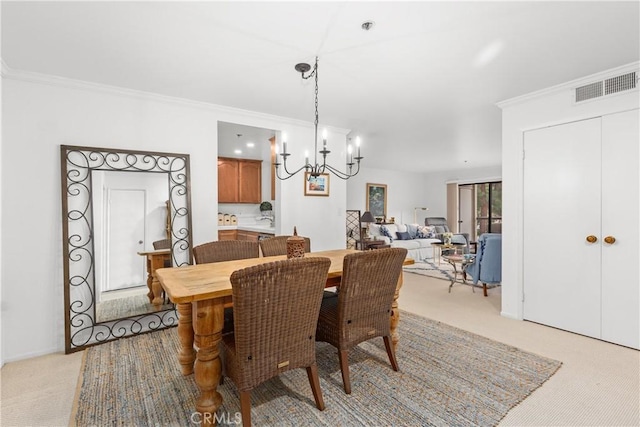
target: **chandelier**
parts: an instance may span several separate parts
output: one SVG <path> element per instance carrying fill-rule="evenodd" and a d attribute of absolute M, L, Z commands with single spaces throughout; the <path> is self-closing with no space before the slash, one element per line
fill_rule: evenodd
<path fill-rule="evenodd" d="M 308 174 L 309 179 L 329 172 L 344 180 L 354 176 L 359 172 L 360 166 L 360 162 L 363 158 L 360 154 L 360 138 L 356 137 L 356 148 L 357 152 L 355 158 L 353 155 L 353 148 L 350 143 L 347 148 L 347 156 L 346 171 L 344 172 L 326 163 L 327 156 L 330 152 L 327 148 L 327 130 L 323 131 L 322 139 L 323 141 L 322 150 L 318 150 L 318 57 L 316 57 L 313 71 L 305 77 L 305 73 L 311 70 L 311 66 L 306 63 L 300 63 L 295 66 L 295 70 L 301 73 L 303 80 L 315 77 L 315 97 L 314 146 L 314 160 L 312 165 L 309 161 L 308 152 L 305 152 L 305 162 L 303 166 L 291 173 L 287 168 L 287 158 L 292 154 L 287 152 L 286 145 L 286 137 L 283 133 L 282 140 L 282 151 L 280 155 L 282 158 L 282 163 L 280 163 L 276 145 L 275 163 L 274 164 L 277 177 L 282 180 L 288 179 L 304 169 Z M 322 155 L 321 164 L 318 161 L 318 154 Z M 279 167 L 283 166 L 283 174 L 281 175 Z M 353 165 L 358 165 L 354 172 Z"/>

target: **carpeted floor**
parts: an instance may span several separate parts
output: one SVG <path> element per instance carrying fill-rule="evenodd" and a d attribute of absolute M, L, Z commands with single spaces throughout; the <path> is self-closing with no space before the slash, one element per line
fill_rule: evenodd
<path fill-rule="evenodd" d="M 421 261 L 417 261 L 413 264 L 404 266 L 403 271 L 418 274 L 449 281 L 453 279 L 454 275 L 454 270 L 452 265 L 442 260 L 440 264 L 432 259 L 426 259 Z"/>
<path fill-rule="evenodd" d="M 362 425 L 485 426 L 496 425 L 505 414 L 553 375 L 562 364 L 428 319 L 402 312 L 399 330 L 401 342 L 397 356 L 401 372 L 391 371 L 381 338 L 363 343 L 349 354 L 353 394 L 347 396 L 343 391 L 336 349 L 323 343 L 317 343 L 317 360 L 326 409 L 321 412 L 315 408 L 305 369 L 293 370 L 264 383 L 252 392 L 252 420 L 254 425 Z M 197 389 L 192 376 L 182 377 L 177 360 L 178 342 L 176 328 L 116 341 L 87 349 L 76 399 L 74 420 L 76 425 L 188 425 L 199 418 L 194 412 Z M 229 379 L 218 389 L 225 400 L 217 415 L 233 424 L 239 411 L 238 391 Z"/>
<path fill-rule="evenodd" d="M 446 261 L 442 260 L 440 264 L 432 259 L 425 259 L 425 260 L 409 265 L 403 267 L 403 271 L 407 272 L 440 279 L 448 281 L 450 283 L 455 277 L 453 266 Z M 469 276 L 466 281 L 463 282 L 462 275 L 459 271 L 456 280 L 455 284 L 463 284 L 471 286 L 473 285 L 472 279 Z M 486 287 L 490 289 L 500 285 L 494 284 L 488 284 Z M 476 287 L 482 287 L 482 284 L 478 283 Z"/>

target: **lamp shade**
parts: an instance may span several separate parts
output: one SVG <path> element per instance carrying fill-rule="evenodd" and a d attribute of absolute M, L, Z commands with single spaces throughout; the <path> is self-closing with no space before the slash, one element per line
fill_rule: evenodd
<path fill-rule="evenodd" d="M 370 211 L 365 211 L 361 218 L 361 222 L 369 223 L 374 222 L 375 222 L 375 218 L 374 217 L 371 213 Z"/>

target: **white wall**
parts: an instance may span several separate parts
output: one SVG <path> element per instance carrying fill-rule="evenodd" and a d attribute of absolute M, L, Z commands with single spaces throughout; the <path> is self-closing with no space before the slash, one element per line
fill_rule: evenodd
<path fill-rule="evenodd" d="M 2 221 L 1 225 L 2 281 L 2 358 L 5 362 L 64 350 L 63 278 L 60 164 L 59 146 L 63 144 L 151 151 L 186 153 L 190 155 L 193 240 L 196 244 L 217 239 L 217 121 L 222 121 L 287 131 L 290 136 L 289 149 L 301 153 L 312 144 L 313 127 L 308 124 L 284 118 L 78 82 L 3 69 L 2 118 Z M 296 224 L 300 232 L 312 238 L 314 250 L 344 247 L 344 212 L 346 208 L 346 183 L 340 180 L 331 180 L 331 197 L 303 197 L 303 176 L 296 176 L 290 180 L 278 183 L 282 230 L 289 231 Z M 347 131 L 331 129 L 330 141 L 345 141 Z M 344 165 L 344 151 L 334 146 L 331 156 Z"/>
<path fill-rule="evenodd" d="M 484 168 L 418 173 L 403 172 L 368 168 L 362 168 L 359 174 L 347 182 L 347 209 L 354 210 L 360 210 L 362 214 L 366 209 L 366 183 L 387 184 L 387 217 L 394 216 L 397 223 L 414 223 L 414 207 L 428 207 L 428 211 L 417 210 L 416 215 L 417 223 L 424 224 L 424 218 L 428 216 L 437 216 L 446 217 L 446 184 L 452 182 L 480 182 L 492 178 L 499 178 L 501 174 L 501 166 L 489 168 Z"/>
<path fill-rule="evenodd" d="M 276 227 L 277 234 L 292 234 L 295 226 L 299 235 L 310 237 L 313 251 L 325 250 L 346 247 L 346 240 L 345 235 L 347 182 L 330 174 L 329 187 L 329 196 L 304 196 L 304 174 L 301 173 L 287 180 L 276 180 L 276 204 L 274 208 L 277 216 Z M 304 164 L 304 153 L 305 149 L 313 153 L 313 137 L 299 128 L 288 127 L 281 130 L 287 134 L 287 151 L 293 154 L 288 158 L 289 170 L 295 170 Z M 346 132 L 328 128 L 328 142 L 327 147 L 330 152 L 327 159 L 328 163 L 340 170 L 344 170 L 344 166 L 346 162 Z M 313 154 L 310 155 L 310 161 L 313 162 Z"/>
<path fill-rule="evenodd" d="M 360 210 L 362 215 L 366 209 L 366 183 L 387 184 L 387 218 L 394 217 L 397 223 L 413 223 L 413 207 L 431 206 L 432 201 L 430 191 L 425 185 L 425 175 L 418 173 L 402 172 L 362 167 L 358 175 L 349 180 L 347 186 L 347 210 Z M 366 152 L 361 153 L 366 157 Z"/>
<path fill-rule="evenodd" d="M 502 232 L 503 236 L 502 283 L 502 315 L 513 318 L 523 319 L 522 297 L 523 289 L 523 201 L 522 197 L 523 179 L 523 131 L 599 116 L 606 114 L 639 108 L 640 101 L 638 89 L 573 105 L 573 89 L 582 85 L 631 71 L 637 71 L 640 63 L 636 63 L 609 70 L 545 90 L 500 103 L 499 106 L 503 109 L 502 128 L 503 139 L 502 143 L 503 185 L 503 219 Z"/>
<path fill-rule="evenodd" d="M 462 184 L 471 183 L 485 182 L 489 180 L 498 180 L 502 177 L 501 166 L 494 166 L 496 167 L 472 168 L 428 173 L 425 177 L 425 189 L 429 193 L 431 202 L 425 206 L 430 208 L 426 216 L 441 217 L 447 217 L 447 184 L 452 183 Z M 449 224 L 450 227 L 455 227 L 455 224 Z"/>

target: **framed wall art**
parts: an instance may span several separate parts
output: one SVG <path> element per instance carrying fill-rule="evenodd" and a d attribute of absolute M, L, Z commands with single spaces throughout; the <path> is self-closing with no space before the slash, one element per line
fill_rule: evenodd
<path fill-rule="evenodd" d="M 305 172 L 304 191 L 304 196 L 329 196 L 329 174 L 321 174 L 317 176 L 311 176 L 310 172 Z"/>
<path fill-rule="evenodd" d="M 386 218 L 387 196 L 387 185 L 383 184 L 366 183 L 366 210 L 371 212 L 373 216 L 377 218 L 379 217 Z"/>

